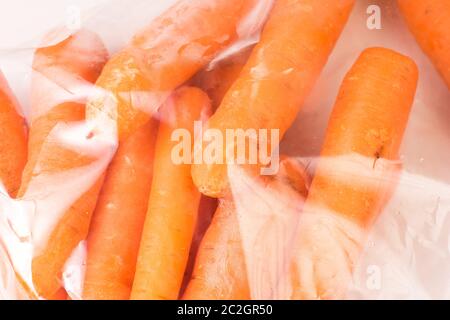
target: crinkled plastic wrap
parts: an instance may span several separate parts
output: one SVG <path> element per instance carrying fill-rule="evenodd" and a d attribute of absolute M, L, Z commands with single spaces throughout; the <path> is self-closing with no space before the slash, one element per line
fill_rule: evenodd
<path fill-rule="evenodd" d="M 246 299 L 335 298 L 370 299 L 450 299 L 450 91 L 408 30 L 394 1 L 374 1 L 358 0 L 318 79 L 310 89 L 301 109 L 276 150 L 281 155 L 276 175 L 254 176 L 246 166 L 227 166 L 229 194 L 221 200 L 214 216 L 214 200 L 198 195 L 199 216 L 193 220 L 196 227 L 191 241 L 182 246 L 190 255 L 184 263 L 183 282 L 176 298 L 195 299 L 227 298 Z M 99 206 L 115 206 L 103 195 L 108 192 L 127 193 L 127 186 L 116 186 L 108 178 L 116 168 L 129 168 L 123 175 L 135 179 L 136 169 L 148 183 L 137 184 L 136 190 L 162 194 L 167 189 L 148 177 L 162 176 L 159 171 L 168 169 L 163 165 L 156 165 L 152 173 L 142 169 L 137 158 L 125 154 L 136 147 L 129 136 L 152 117 L 161 124 L 148 132 L 148 139 L 157 140 L 156 154 L 164 131 L 187 118 L 165 117 L 162 108 L 173 105 L 190 93 L 192 101 L 203 98 L 195 92 L 179 91 L 182 86 L 196 86 L 208 93 L 213 109 L 232 96 L 223 86 L 246 72 L 259 79 L 270 75 L 267 64 L 241 72 L 259 40 L 277 0 L 241 1 L 243 9 L 232 9 L 223 1 L 132 0 L 127 2 L 112 0 L 62 2 L 47 0 L 46 5 L 27 2 L 27 11 L 21 11 L 20 2 L 4 1 L 11 21 L 0 19 L 1 30 L 0 65 L 30 128 L 57 107 L 77 109 L 82 118 L 66 119 L 63 111 L 54 115 L 57 119 L 50 128 L 36 124 L 36 137 L 39 130 L 48 131 L 43 141 L 29 139 L 28 161 L 32 171 L 23 174 L 20 194 L 14 198 L 3 188 L 0 192 L 0 299 L 102 298 L 101 294 L 85 293 L 86 259 L 94 233 L 99 230 Z M 412 58 L 419 67 L 419 81 L 398 160 L 372 159 L 356 155 L 333 158 L 320 157 L 328 122 L 343 79 L 363 50 L 370 47 L 386 47 Z M 361 224 L 329 210 L 308 205 L 308 193 L 318 165 L 321 171 L 365 189 L 365 183 L 381 183 L 390 195 L 371 224 Z M 104 258 L 113 266 L 111 270 L 131 259 L 135 263 L 122 268 L 138 268 L 131 298 L 145 298 L 145 287 L 153 286 L 151 298 L 172 299 L 157 285 L 151 285 L 152 269 L 174 271 L 163 251 L 172 249 L 169 244 L 161 246 L 161 259 L 153 254 L 152 259 L 133 256 Z M 62 59 L 75 65 L 86 63 L 86 70 L 73 72 L 72 66 L 60 67 L 58 58 L 36 62 L 36 50 L 57 45 L 72 38 L 75 42 Z M 381 9 L 381 28 L 370 28 L 367 22 L 374 4 Z M 216 19 L 214 3 L 219 3 L 228 10 L 220 21 L 202 20 L 202 13 Z M 126 286 L 131 291 L 132 279 L 122 284 L 105 269 L 105 280 L 112 287 Z M 198 118 L 201 127 L 213 111 L 202 110 Z M 251 98 L 260 90 L 252 86 L 247 103 L 261 103 Z M 123 233 L 139 239 L 140 233 L 124 228 Z M 134 223 L 135 230 L 143 230 L 143 216 Z M 293 72 L 289 67 L 276 76 L 281 79 Z M 192 20 L 196 22 L 186 31 L 182 24 Z M 153 240 L 158 246 L 166 239 L 162 236 Z M 233 29 L 227 30 L 227 22 L 236 20 Z M 199 15 L 192 3 L 203 6 Z M 112 238 L 99 239 L 119 246 Z M 152 234 L 142 237 L 143 241 L 152 241 Z M 173 194 L 174 203 L 184 195 Z M 108 58 L 112 63 L 100 72 Z M 148 206 L 158 197 L 151 194 Z M 127 113 L 130 105 L 139 111 Z M 164 15 L 165 10 L 172 10 L 172 16 Z M 158 214 L 154 208 L 146 214 Z M 154 20 L 153 29 L 145 31 Z M 124 165 L 117 160 L 122 154 Z"/>

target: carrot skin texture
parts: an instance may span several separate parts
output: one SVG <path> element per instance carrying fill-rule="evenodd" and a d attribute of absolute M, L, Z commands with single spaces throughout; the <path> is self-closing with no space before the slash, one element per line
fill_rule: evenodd
<path fill-rule="evenodd" d="M 234 202 L 231 198 L 219 199 L 219 206 L 207 231 L 200 245 L 191 279 L 183 296 L 184 300 L 250 300 L 251 296 L 247 275 L 246 265 L 237 212 Z M 288 186 L 303 197 L 307 197 L 310 181 L 309 176 L 300 164 L 292 162 L 290 158 L 284 157 L 280 164 L 280 171 L 273 181 L 265 181 L 261 179 L 260 183 L 270 183 L 274 186 Z M 278 192 L 283 192 L 287 189 L 274 189 Z"/>
<path fill-rule="evenodd" d="M 253 45 L 242 50 L 234 54 L 217 63 L 212 70 L 205 69 L 201 71 L 192 79 L 193 85 L 198 87 L 204 90 L 212 100 L 212 104 L 213 110 L 216 110 L 220 105 L 225 95 L 239 76 L 247 61 L 252 51 Z"/>
<path fill-rule="evenodd" d="M 157 120 L 152 120 L 121 143 L 115 156 L 107 171 L 104 183 L 94 212 L 87 242 L 87 259 L 84 285 L 83 298 L 87 300 L 125 300 L 129 299 L 134 276 L 137 257 L 147 206 L 152 181 L 154 148 L 158 125 Z"/>
<path fill-rule="evenodd" d="M 191 279 L 183 296 L 183 300 L 249 300 L 250 296 L 245 259 L 239 227 L 238 217 L 232 201 L 227 201 L 219 200 L 219 206 L 207 231 L 200 245 Z"/>
<path fill-rule="evenodd" d="M 75 90 L 77 85 L 84 84 L 94 84 L 108 58 L 108 53 L 101 40 L 96 34 L 86 30 L 82 30 L 53 46 L 40 48 L 36 50 L 33 61 L 33 70 L 31 90 L 31 121 L 29 132 L 28 151 L 28 159 L 22 177 L 22 181 L 18 196 L 22 197 L 26 191 L 35 169 L 42 146 L 53 128 L 59 123 L 66 123 L 82 121 L 85 119 L 85 103 L 78 101 L 72 96 L 56 96 L 54 88 L 55 85 L 68 91 Z M 84 93 L 86 99 L 87 93 Z"/>
<path fill-rule="evenodd" d="M 62 273 L 65 263 L 79 243 L 86 239 L 92 214 L 105 176 L 101 176 L 92 187 L 82 194 L 80 198 L 71 205 L 60 220 L 50 235 L 46 247 L 38 254 L 34 256 L 32 263 L 32 276 L 34 286 L 39 295 L 44 298 L 50 298 L 62 287 Z M 77 155 L 64 152 L 61 156 L 70 156 L 74 157 Z M 61 171 L 65 171 L 66 167 Z"/>
<path fill-rule="evenodd" d="M 64 288 L 61 288 L 56 294 L 49 298 L 49 300 L 53 300 L 58 301 L 68 300 L 68 295 Z"/>
<path fill-rule="evenodd" d="M 344 79 L 331 116 L 318 165 L 303 212 L 309 216 L 309 221 L 315 217 L 319 223 L 310 225 L 301 222 L 296 242 L 299 246 L 293 266 L 293 299 L 343 299 L 355 264 L 369 229 L 395 189 L 397 174 L 400 169 L 396 164 L 399 158 L 398 154 L 413 102 L 417 84 L 418 72 L 416 64 L 409 58 L 388 49 L 380 48 L 370 48 L 363 52 Z M 305 267 L 305 258 L 312 264 L 310 268 Z M 330 221 L 338 221 L 337 225 L 326 225 Z M 341 173 L 342 158 L 345 171 Z M 311 284 L 315 291 L 311 294 Z M 343 261 L 337 261 L 344 255 Z M 315 250 L 310 249 L 313 245 Z"/>
<path fill-rule="evenodd" d="M 355 153 L 374 160 L 374 167 L 378 159 L 398 161 L 398 154 L 413 102 L 417 85 L 418 73 L 416 64 L 409 58 L 387 49 L 381 48 L 371 48 L 364 51 L 345 78 L 340 90 L 329 124 L 321 155 L 325 159 Z M 363 226 L 371 225 L 380 208 L 380 190 L 374 190 L 363 188 L 356 190 L 338 180 L 334 181 L 328 174 L 322 174 L 319 164 L 309 195 L 308 202 L 322 204 L 333 211 L 343 215 Z"/>
<path fill-rule="evenodd" d="M 30 130 L 29 157 L 23 176 L 19 196 L 25 199 L 34 176 L 60 173 L 92 164 L 96 159 L 89 155 L 79 153 L 63 146 L 59 142 L 49 138 L 49 134 L 56 124 L 80 121 L 86 117 L 83 103 L 80 98 L 70 94 L 61 101 L 59 97 L 55 97 L 52 85 L 70 90 L 82 85 L 92 85 L 100 73 L 103 66 L 107 59 L 108 54 L 102 42 L 98 36 L 90 32 L 82 30 L 57 45 L 38 49 L 35 54 L 33 65 L 34 73 L 32 81 L 31 110 L 32 117 Z M 32 274 L 34 287 L 39 296 L 48 299 L 53 297 L 60 289 L 62 285 L 62 270 L 66 261 L 70 256 L 77 245 L 86 238 L 91 217 L 103 179 L 102 175 L 98 180 L 75 201 L 70 206 L 64 213 L 50 234 L 47 242 L 39 252 L 35 252 L 32 263 Z"/>
<path fill-rule="evenodd" d="M 25 120 L 18 112 L 18 104 L 9 87 L 1 71 L 0 72 L 0 179 L 10 196 L 15 197 L 20 186 L 22 171 L 25 165 L 27 157 L 27 136 Z"/>
<path fill-rule="evenodd" d="M 354 0 L 328 0 L 324 1 L 304 0 L 278 0 L 275 5 L 263 30 L 260 42 L 255 48 L 239 77 L 227 93 L 217 111 L 208 123 L 207 127 L 221 130 L 225 134 L 226 129 L 260 129 L 279 130 L 281 138 L 293 122 L 303 102 L 317 79 L 345 25 L 354 4 Z M 192 171 L 194 182 L 203 194 L 213 197 L 224 197 L 229 191 L 226 160 L 220 164 L 210 165 L 204 164 L 194 165 Z M 226 154 L 226 146 L 223 153 Z"/>
<path fill-rule="evenodd" d="M 415 37 L 417 41 L 423 50 L 430 58 L 450 89 L 450 2 L 446 0 L 425 0 L 419 1 L 397 0 L 398 5 L 409 28 Z"/>
<path fill-rule="evenodd" d="M 194 121 L 201 120 L 210 113 L 211 107 L 209 98 L 202 90 L 192 87 L 183 87 L 174 93 L 161 110 L 161 116 L 155 152 L 154 174 L 148 209 L 143 230 L 135 276 L 131 296 L 132 300 L 144 300 L 177 299 L 180 291 L 192 241 L 196 225 L 201 195 L 195 187 L 190 174 L 190 164 L 175 164 L 172 155 L 173 148 L 179 143 L 172 141 L 172 135 L 175 129 L 185 129 L 194 138 Z M 193 147 L 193 138 L 190 145 Z"/>
<path fill-rule="evenodd" d="M 138 34 L 134 38 L 129 45 L 110 60 L 96 85 L 108 92 L 92 100 L 88 105 L 88 119 L 94 119 L 104 114 L 117 121 L 119 139 L 121 140 L 147 122 L 172 91 L 187 81 L 198 71 L 213 59 L 215 55 L 238 38 L 238 24 L 251 10 L 257 2 L 256 0 L 243 1 L 239 0 L 181 0 L 152 22 Z M 112 96 L 116 104 L 113 111 L 109 110 L 107 100 Z M 148 96 L 142 97 L 141 92 L 147 92 Z"/>
<path fill-rule="evenodd" d="M 210 198 L 203 195 L 200 201 L 198 217 L 196 226 L 189 254 L 188 262 L 184 273 L 182 285 L 180 290 L 179 299 L 183 296 L 189 282 L 191 278 L 194 267 L 196 257 L 202 240 L 211 224 L 211 222 L 218 207 L 218 200 L 214 198 Z"/>

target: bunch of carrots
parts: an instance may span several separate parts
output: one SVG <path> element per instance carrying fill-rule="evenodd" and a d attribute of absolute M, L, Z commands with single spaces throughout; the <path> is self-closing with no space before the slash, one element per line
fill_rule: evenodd
<path fill-rule="evenodd" d="M 113 157 L 89 185 L 65 206 L 50 225 L 50 232 L 34 246 L 31 268 L 32 284 L 16 276 L 32 298 L 68 299 L 63 277 L 65 265 L 79 244 L 86 239 L 84 282 L 79 296 L 69 291 L 70 298 L 91 299 L 251 299 L 266 294 L 254 287 L 249 275 L 265 267 L 250 262 L 242 216 L 246 214 L 235 194 L 231 164 L 211 163 L 176 164 L 173 160 L 173 131 L 180 129 L 194 137 L 196 122 L 222 133 L 229 129 L 278 129 L 282 137 L 291 126 L 324 67 L 350 16 L 355 0 L 274 0 L 256 46 L 248 47 L 208 67 L 215 58 L 239 39 L 239 26 L 262 0 L 181 0 L 150 24 L 119 52 L 110 58 L 99 36 L 85 30 L 79 31 L 59 44 L 35 50 L 31 91 L 31 109 L 28 126 L 4 77 L 0 75 L 0 178 L 8 195 L 19 200 L 36 200 L 46 178 L 94 166 L 99 161 L 95 153 L 63 143 L 59 134 L 72 125 L 87 123 L 91 129 L 83 139 L 94 140 L 105 131 L 113 132 L 118 143 L 112 146 Z M 343 80 L 330 120 L 316 171 L 313 178 L 296 158 L 281 157 L 279 172 L 273 176 L 262 176 L 257 173 L 265 164 L 244 165 L 242 173 L 252 185 L 267 191 L 267 201 L 296 202 L 288 208 L 297 222 L 290 252 L 286 257 L 286 286 L 283 297 L 295 299 L 344 298 L 353 264 L 337 267 L 329 258 L 352 237 L 349 230 L 354 227 L 363 235 L 353 254 L 356 259 L 370 228 L 395 189 L 395 178 L 399 171 L 399 152 L 413 102 L 418 79 L 417 65 L 408 57 L 386 48 L 367 48 L 358 58 Z M 446 0 L 397 1 L 407 24 L 450 88 L 450 2 Z M 329 221 L 345 221 L 350 227 L 334 238 L 320 239 L 313 231 L 319 218 Z M 274 226 L 278 223 L 285 212 L 274 212 Z M 229 151 L 228 141 L 223 147 L 223 155 Z M 208 139 L 202 139 L 203 149 L 208 147 Z"/>

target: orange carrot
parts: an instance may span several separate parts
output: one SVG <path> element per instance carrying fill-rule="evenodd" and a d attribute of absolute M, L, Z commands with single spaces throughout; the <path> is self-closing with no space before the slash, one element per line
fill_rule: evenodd
<path fill-rule="evenodd" d="M 227 93 L 215 115 L 208 121 L 207 128 L 222 130 L 224 138 L 226 129 L 262 129 L 279 130 L 280 136 L 284 134 L 293 122 L 302 104 L 325 64 L 345 24 L 353 6 L 354 0 L 327 0 L 323 1 L 307 0 L 277 0 L 259 41 L 240 76 Z M 216 164 L 205 163 L 194 165 L 192 171 L 194 182 L 202 193 L 212 197 L 224 197 L 229 190 L 227 175 L 227 162 L 223 159 L 217 159 Z M 231 142 L 227 141 L 224 147 L 223 155 L 227 154 Z M 203 150 L 209 146 L 205 143 Z"/>
<path fill-rule="evenodd" d="M 72 92 L 79 90 L 85 90 L 95 80 L 107 58 L 107 52 L 102 42 L 96 35 L 86 31 L 80 31 L 58 45 L 36 50 L 33 66 L 34 70 L 32 85 L 32 119 L 30 133 L 29 160 L 23 175 L 20 195 L 24 200 L 34 199 L 36 190 L 43 190 L 41 185 L 43 177 L 50 177 L 76 169 L 91 165 L 98 159 L 90 154 L 81 153 L 68 146 L 62 145 L 60 141 L 49 135 L 58 123 L 64 123 L 83 120 L 84 116 L 84 109 L 82 101 L 90 93 L 82 91 L 81 98 Z M 64 264 L 80 241 L 86 238 L 92 212 L 95 206 L 102 179 L 101 177 L 89 190 L 80 193 L 80 197 L 74 200 L 55 224 L 44 243 L 35 243 L 35 250 L 32 265 L 32 272 L 34 288 L 41 297 L 50 298 L 56 294 L 61 287 L 61 277 Z"/>
<path fill-rule="evenodd" d="M 24 170 L 19 196 L 24 196 L 36 165 L 36 162 L 43 144 L 51 131 L 59 123 L 65 123 L 81 121 L 85 119 L 85 101 L 78 101 L 79 99 L 83 100 L 83 97 L 75 96 L 74 92 L 88 89 L 88 86 L 95 82 L 108 58 L 108 54 L 102 42 L 96 34 L 86 30 L 81 30 L 56 45 L 37 49 L 34 56 L 31 92 L 31 121 L 28 147 L 29 151 L 27 164 Z M 85 100 L 90 92 L 81 92 Z"/>
<path fill-rule="evenodd" d="M 395 162 L 399 159 L 398 153 L 408 120 L 416 89 L 418 73 L 415 63 L 409 58 L 388 49 L 380 48 L 369 48 L 362 53 L 343 81 L 328 127 L 319 162 L 304 209 L 304 222 L 300 221 L 299 237 L 294 270 L 294 298 L 336 298 L 345 292 L 345 287 L 356 257 L 355 253 L 359 252 L 362 238 L 355 234 L 365 234 L 391 195 L 398 167 Z"/>
<path fill-rule="evenodd" d="M 46 239 L 45 246 L 36 251 L 32 261 L 32 276 L 34 287 L 38 294 L 44 298 L 49 298 L 56 294 L 61 287 L 61 282 L 63 267 L 77 245 L 87 237 L 92 213 L 94 211 L 98 195 L 103 182 L 103 176 L 101 176 L 90 188 L 80 195 L 80 196 L 64 213 Z M 52 143 L 42 148 L 41 157 L 46 160 L 36 162 L 40 169 L 39 175 L 43 175 L 56 174 L 92 165 L 97 159 L 86 155 L 81 155 L 74 151 L 62 148 L 60 145 Z M 74 163 L 78 164 L 76 167 Z"/>
<path fill-rule="evenodd" d="M 192 79 L 193 85 L 197 86 L 205 91 L 212 100 L 212 105 L 214 110 L 218 108 L 227 92 L 239 76 L 239 75 L 246 63 L 252 51 L 253 46 L 249 46 L 234 54 L 216 63 L 211 70 L 207 68 L 201 71 Z"/>
<path fill-rule="evenodd" d="M 67 293 L 64 288 L 61 288 L 55 295 L 49 298 L 49 300 L 59 300 L 61 301 L 69 299 Z"/>
<path fill-rule="evenodd" d="M 125 300 L 129 299 L 134 276 L 137 257 L 149 196 L 153 172 L 153 163 L 154 146 L 158 127 L 156 120 L 153 120 L 122 142 L 106 174 L 105 181 L 93 216 L 88 238 L 87 262 L 83 295 L 83 299 L 100 300 Z"/>
<path fill-rule="evenodd" d="M 190 300 L 246 300 L 250 299 L 250 291 L 247 279 L 247 273 L 238 220 L 234 206 L 232 201 L 219 200 L 219 206 L 207 231 L 200 245 L 191 279 L 184 294 L 183 299 Z"/>
<path fill-rule="evenodd" d="M 172 136 L 176 129 L 182 130 L 190 134 L 191 140 L 189 147 L 193 147 L 194 127 L 194 121 L 199 121 L 210 112 L 210 101 L 206 94 L 199 89 L 192 87 L 183 87 L 175 92 L 161 110 L 161 122 L 158 134 L 155 153 L 154 174 L 148 209 L 141 241 L 135 277 L 132 290 L 131 299 L 141 300 L 146 299 L 177 299 L 182 283 L 184 273 L 188 259 L 190 247 L 195 229 L 201 196 L 193 184 L 190 172 L 190 164 L 177 164 L 172 154 L 178 144 L 172 140 Z"/>
<path fill-rule="evenodd" d="M 450 89 L 450 1 L 446 0 L 424 0 L 420 1 L 398 0 L 398 4 L 409 28 L 424 51 L 430 58 L 444 79 Z"/>
<path fill-rule="evenodd" d="M 191 278 L 194 267 L 196 257 L 202 240 L 204 236 L 210 225 L 218 206 L 218 201 L 214 198 L 210 198 L 203 195 L 202 196 L 199 207 L 198 219 L 190 249 L 189 256 L 185 271 L 184 273 L 182 285 L 180 291 L 179 297 L 182 297 Z"/>
<path fill-rule="evenodd" d="M 235 205 L 233 199 L 221 199 L 211 224 L 201 243 L 192 276 L 183 298 L 189 300 L 207 299 L 218 300 L 250 300 L 250 290 L 247 275 L 246 263 Z M 301 165 L 286 157 L 280 164 L 280 171 L 273 181 L 265 182 L 272 184 L 277 192 L 284 192 L 277 189 L 276 183 L 281 181 L 281 185 L 287 185 L 304 197 L 306 197 L 309 183 L 309 178 Z"/>
<path fill-rule="evenodd" d="M 25 121 L 19 113 L 18 104 L 9 87 L 1 71 L 0 72 L 0 181 L 5 187 L 7 192 L 13 197 L 15 197 L 20 186 L 20 178 L 27 159 L 27 138 Z"/>
<path fill-rule="evenodd" d="M 147 122 L 152 113 L 154 113 L 175 88 L 181 85 L 207 64 L 223 49 L 238 38 L 238 24 L 255 6 L 258 1 L 254 0 L 245 1 L 239 0 L 181 0 L 152 22 L 141 32 L 135 36 L 130 45 L 115 56 L 106 66 L 97 83 L 98 87 L 105 89 L 105 93 L 92 100 L 88 105 L 88 118 L 95 119 L 103 114 L 117 121 L 119 136 L 121 140 Z M 112 98 L 116 104 L 113 111 L 108 101 Z"/>
<path fill-rule="evenodd" d="M 364 51 L 345 78 L 340 90 L 329 124 L 326 138 L 322 148 L 321 158 L 336 157 L 356 153 L 374 161 L 374 167 L 379 159 L 398 160 L 398 154 L 402 139 L 408 120 L 416 89 L 418 73 L 415 63 L 409 58 L 387 49 L 381 48 L 371 48 Z M 325 204 L 328 208 L 364 225 L 370 225 L 378 208 L 379 194 L 378 190 L 353 190 L 353 186 L 347 186 L 341 181 L 335 181 L 327 174 L 321 174 L 320 165 L 315 176 L 308 200 Z"/>

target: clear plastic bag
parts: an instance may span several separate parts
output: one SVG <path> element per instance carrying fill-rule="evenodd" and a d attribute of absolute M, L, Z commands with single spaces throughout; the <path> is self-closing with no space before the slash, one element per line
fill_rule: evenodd
<path fill-rule="evenodd" d="M 450 172 L 447 161 L 450 157 L 450 90 L 409 31 L 394 1 L 375 1 L 327 0 L 319 4 L 312 1 L 232 0 L 75 1 L 73 5 L 47 0 L 49 10 L 38 19 L 32 20 L 34 2 L 22 13 L 19 1 L 7 3 L 12 17 L 19 17 L 17 33 L 0 33 L 0 66 L 28 124 L 28 159 L 17 198 L 8 193 L 6 184 L 0 193 L 0 299 L 288 299 L 297 298 L 414 299 L 450 299 Z M 324 153 L 324 140 L 332 122 L 336 99 L 344 78 L 366 48 L 385 47 L 412 59 L 418 65 L 419 79 L 398 160 L 381 148 L 374 159 L 357 152 L 338 156 Z M 220 152 L 230 147 L 225 137 L 205 170 L 205 133 L 211 142 L 226 129 L 256 129 L 243 138 L 242 163 L 215 163 Z M 338 190 L 325 202 L 336 199 L 335 208 L 361 190 L 362 199 L 370 192 L 374 184 L 377 194 L 367 198 L 367 221 L 321 206 L 319 190 Z M 332 187 L 318 186 L 321 178 L 334 180 Z M 361 133 L 371 145 L 371 131 Z M 231 155 L 236 156 L 239 145 L 233 144 Z M 200 193 L 221 198 L 217 202 Z"/>

